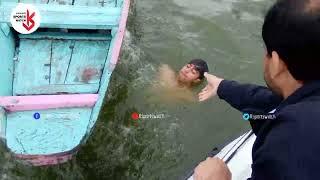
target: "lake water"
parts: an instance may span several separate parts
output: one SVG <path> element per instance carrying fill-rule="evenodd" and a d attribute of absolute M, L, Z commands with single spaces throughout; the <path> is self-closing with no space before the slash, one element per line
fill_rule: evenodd
<path fill-rule="evenodd" d="M 164 103 L 151 101 L 153 95 L 147 91 L 160 64 L 168 64 L 176 71 L 193 58 L 202 58 L 207 60 L 211 73 L 227 79 L 232 79 L 244 82 L 263 84 L 262 65 L 263 49 L 261 35 L 261 28 L 264 14 L 272 2 L 265 0 L 203 0 L 199 1 L 189 0 L 133 0 L 127 30 L 120 61 L 114 72 L 111 80 L 105 105 L 103 111 L 94 131 L 87 142 L 81 148 L 79 152 L 70 162 L 60 165 L 49 167 L 31 167 L 15 162 L 2 145 L 0 149 L 0 179 L 66 179 L 70 180 L 95 179 L 125 180 L 144 179 L 148 180 L 177 179 L 183 176 L 213 148 L 229 141 L 250 128 L 248 122 L 242 120 L 242 115 L 224 102 L 216 98 L 203 103 Z M 133 112 L 145 114 L 162 114 L 163 118 L 155 119 L 146 118 L 135 121 L 131 118 Z M 195 91 L 199 90 L 206 84 L 202 84 Z"/>

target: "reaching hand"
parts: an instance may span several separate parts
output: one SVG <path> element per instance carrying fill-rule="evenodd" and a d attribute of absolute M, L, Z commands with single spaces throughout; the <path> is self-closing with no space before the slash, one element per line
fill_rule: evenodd
<path fill-rule="evenodd" d="M 231 180 L 231 173 L 226 164 L 220 159 L 216 157 L 208 157 L 205 161 L 201 162 L 195 169 L 193 176 L 194 179 L 197 180 Z"/>
<path fill-rule="evenodd" d="M 217 91 L 220 84 L 223 79 L 217 77 L 213 75 L 206 73 L 204 75 L 206 78 L 208 83 L 206 87 L 202 89 L 202 91 L 198 94 L 199 100 L 200 101 L 204 101 L 216 95 L 217 95 Z"/>

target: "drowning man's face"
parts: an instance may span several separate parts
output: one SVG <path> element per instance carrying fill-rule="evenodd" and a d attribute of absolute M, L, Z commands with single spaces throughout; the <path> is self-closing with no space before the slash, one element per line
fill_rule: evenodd
<path fill-rule="evenodd" d="M 198 72 L 195 68 L 195 65 L 191 64 L 186 64 L 186 65 L 182 67 L 182 68 L 179 72 L 178 76 L 178 80 L 182 83 L 185 83 L 191 85 L 191 84 L 200 82 L 200 78 L 199 80 L 200 75 L 199 70 Z"/>

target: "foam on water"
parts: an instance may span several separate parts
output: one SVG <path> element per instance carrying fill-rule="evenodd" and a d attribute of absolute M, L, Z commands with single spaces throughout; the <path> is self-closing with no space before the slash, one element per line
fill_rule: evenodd
<path fill-rule="evenodd" d="M 151 83 L 152 81 L 153 76 L 156 71 L 155 65 L 151 63 L 146 59 L 140 59 L 146 57 L 143 51 L 137 46 L 133 43 L 133 39 L 130 32 L 126 31 L 122 49 L 123 49 L 123 55 L 119 64 L 125 66 L 128 71 L 128 75 L 132 75 L 133 80 L 131 81 L 130 85 L 134 88 L 143 87 Z"/>
<path fill-rule="evenodd" d="M 244 12 L 242 13 L 241 14 L 240 19 L 244 21 L 262 21 L 263 19 L 263 18 L 252 14 L 248 12 Z"/>
<path fill-rule="evenodd" d="M 185 8 L 187 9 L 187 13 L 191 15 L 195 15 L 203 17 L 208 17 L 217 16 L 225 12 L 231 12 L 233 7 L 233 3 L 238 2 L 238 0 L 224 0 L 220 1 L 216 0 L 203 0 L 199 1 L 189 0 L 173 0 L 173 2 L 180 6 Z M 197 10 L 194 9 L 199 9 Z"/>

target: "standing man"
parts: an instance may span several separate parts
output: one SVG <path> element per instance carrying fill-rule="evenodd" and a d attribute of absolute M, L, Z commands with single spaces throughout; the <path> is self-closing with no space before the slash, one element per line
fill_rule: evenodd
<path fill-rule="evenodd" d="M 319 165 L 320 161 L 320 78 L 320 0 L 278 0 L 268 11 L 263 24 L 262 35 L 266 49 L 264 57 L 264 78 L 268 88 L 254 85 L 243 85 L 234 81 L 224 80 L 213 75 L 205 74 L 208 84 L 199 94 L 199 100 L 203 101 L 216 95 L 227 102 L 233 107 L 244 113 L 266 114 L 270 112 L 274 114 L 275 119 L 261 120 L 250 120 L 253 131 L 257 137 L 252 150 L 252 169 L 251 180 L 311 180 L 320 179 Z M 195 170 L 194 176 L 195 180 L 231 180 L 231 174 L 223 161 L 217 158 L 209 158 L 199 164 Z"/>

